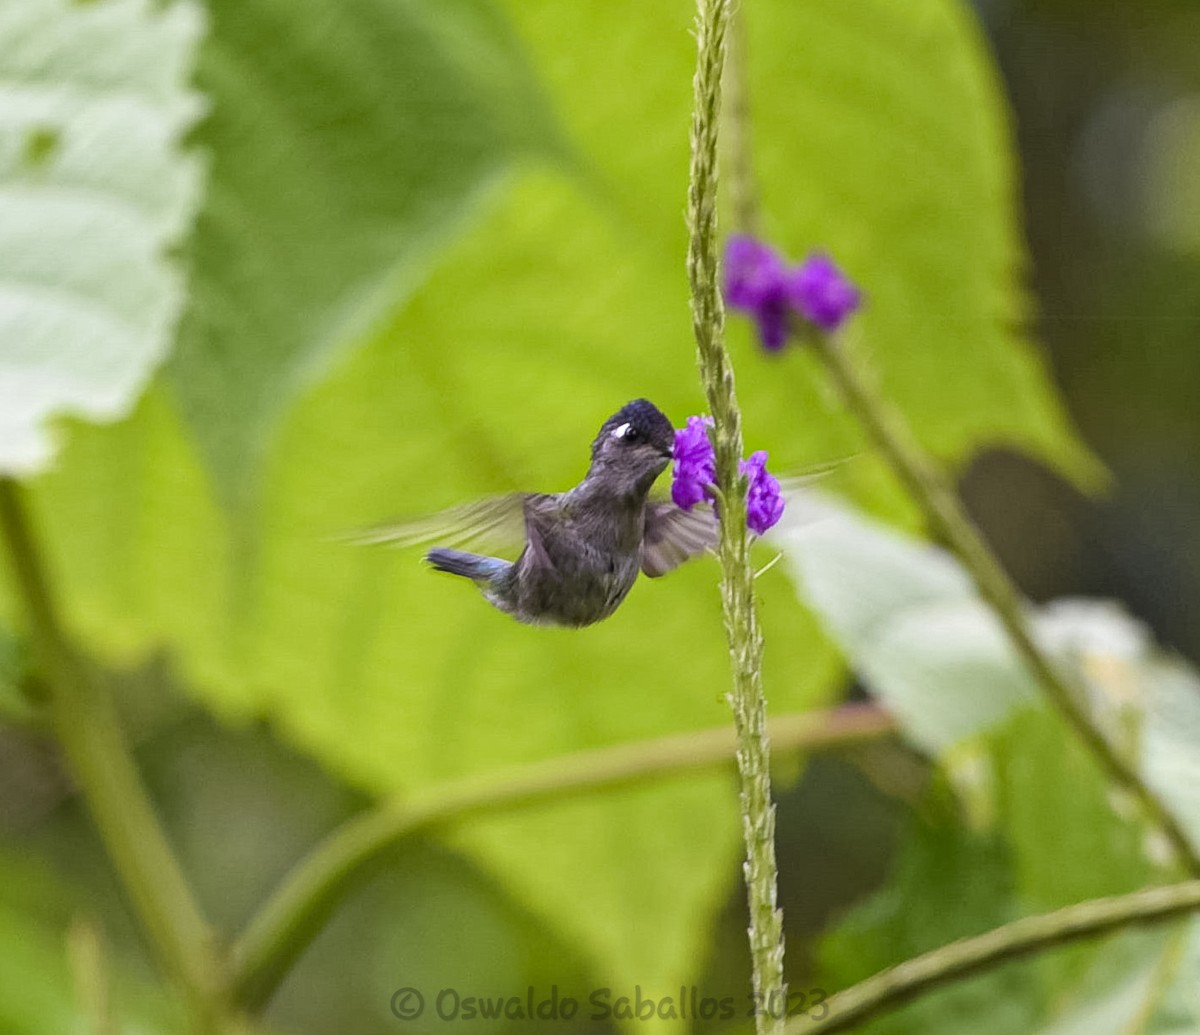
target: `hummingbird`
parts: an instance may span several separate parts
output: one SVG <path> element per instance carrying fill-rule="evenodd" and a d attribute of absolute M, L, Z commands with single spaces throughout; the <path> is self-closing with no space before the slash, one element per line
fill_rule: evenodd
<path fill-rule="evenodd" d="M 425 555 L 432 569 L 471 580 L 494 607 L 525 624 L 585 627 L 611 616 L 628 594 L 640 572 L 657 579 L 690 558 L 717 545 L 718 519 L 707 503 L 685 511 L 670 501 L 650 497 L 651 486 L 672 461 L 675 431 L 669 419 L 651 401 L 636 398 L 603 422 L 591 446 L 590 466 L 578 485 L 561 493 L 518 492 L 483 499 L 412 522 L 370 530 L 357 537 L 358 543 L 408 545 L 442 541 Z M 467 545 L 502 550 L 504 546 L 522 547 L 515 562 L 460 548 Z"/>

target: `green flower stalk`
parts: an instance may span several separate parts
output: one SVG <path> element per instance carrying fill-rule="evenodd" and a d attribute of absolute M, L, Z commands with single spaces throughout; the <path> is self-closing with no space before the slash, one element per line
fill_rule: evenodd
<path fill-rule="evenodd" d="M 716 503 L 721 519 L 719 554 L 722 570 L 722 603 L 733 668 L 733 690 L 728 696 L 735 722 L 746 860 L 744 870 L 747 887 L 754 1001 L 762 1007 L 755 1017 L 758 1032 L 778 1031 L 782 1023 L 772 1005 L 786 1003 L 783 969 L 784 948 L 781 911 L 777 908 L 777 868 L 774 843 L 775 821 L 770 784 L 765 700 L 761 675 L 763 645 L 757 614 L 746 510 L 747 479 L 738 471 L 743 452 L 741 420 L 736 398 L 733 371 L 724 344 L 724 313 L 719 281 L 716 207 L 721 80 L 731 13 L 729 0 L 699 0 L 697 31 L 698 54 L 694 85 L 688 213 L 690 236 L 687 265 L 691 291 L 691 307 L 701 375 L 713 419 L 716 462 Z"/>

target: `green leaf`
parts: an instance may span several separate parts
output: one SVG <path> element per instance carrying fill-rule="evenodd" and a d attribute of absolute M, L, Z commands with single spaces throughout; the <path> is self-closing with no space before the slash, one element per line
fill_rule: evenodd
<path fill-rule="evenodd" d="M 214 0 L 198 76 L 214 105 L 196 138 L 211 154 L 210 186 L 189 251 L 194 286 L 170 368 L 171 381 L 226 502 L 255 503 L 261 462 L 288 406 L 422 281 L 447 238 L 460 231 L 507 164 L 526 151 L 553 156 L 560 148 L 547 109 L 502 20 L 485 0 L 263 0 Z"/>
<path fill-rule="evenodd" d="M 903 409 L 923 443 L 950 461 L 963 461 L 982 444 L 1007 443 L 1030 451 L 1087 481 L 1097 476 L 1098 465 L 1073 436 L 1039 354 L 1018 328 L 1028 313 L 1011 131 L 998 77 L 968 6 L 956 0 L 761 1 L 739 10 L 747 24 L 750 103 L 765 236 L 797 258 L 811 249 L 827 249 L 864 289 L 867 305 L 853 327 L 890 398 Z M 613 2 L 582 8 L 549 0 L 510 0 L 507 7 L 535 55 L 569 129 L 604 189 L 604 200 L 629 227 L 618 251 L 585 243 L 575 230 L 576 205 L 530 228 L 555 255 L 586 248 L 592 254 L 586 279 L 561 280 L 562 288 L 599 300 L 592 324 L 580 331 L 545 314 L 528 330 L 547 339 L 568 332 L 584 351 L 592 339 L 639 356 L 654 369 L 662 353 L 680 359 L 688 337 L 682 264 L 686 230 L 680 222 L 694 46 L 689 34 L 694 4 Z M 759 352 L 746 319 L 730 326 L 749 448 L 770 447 L 779 470 L 862 451 L 862 438 L 829 396 L 816 364 L 794 352 L 772 359 Z M 636 261 L 637 244 L 655 250 L 652 267 Z"/>
<path fill-rule="evenodd" d="M 1200 923 L 1194 919 L 1184 927 L 1183 945 L 1170 946 L 1171 950 L 1177 952 L 1176 958 L 1167 962 L 1174 964 L 1174 975 L 1164 968 L 1168 977 L 1172 979 L 1162 994 L 1158 1009 L 1146 1029 L 1149 1035 L 1188 1035 L 1200 1028 Z"/>
<path fill-rule="evenodd" d="M 908 734 L 922 747 L 937 754 L 1000 722 L 1015 709 L 1036 702 L 1036 688 L 1018 661 L 998 621 L 980 601 L 967 575 L 950 554 L 901 534 L 818 496 L 795 496 L 772 538 L 782 547 L 801 594 L 819 614 L 869 688 L 898 716 Z"/>
<path fill-rule="evenodd" d="M 797 496 L 776 533 L 803 597 L 814 607 L 867 685 L 897 716 L 910 738 L 954 768 L 965 756 L 954 749 L 1040 701 L 1039 692 L 996 620 L 974 593 L 963 570 L 951 556 L 818 497 Z M 1062 600 L 1029 612 L 1031 630 L 1044 651 L 1073 676 L 1090 719 L 1138 770 L 1187 831 L 1200 840 L 1200 678 L 1179 659 L 1165 657 L 1154 648 L 1146 629 L 1109 602 Z M 1113 813 L 1115 806 L 1136 817 L 1136 806 L 1113 793 L 1072 733 L 1065 732 L 1054 715 L 1040 709 L 1015 721 L 1022 731 L 998 751 L 998 765 L 1006 769 L 1009 816 L 1019 856 L 1038 871 L 1023 891 L 1044 908 L 1134 888 L 1151 876 L 1148 856 L 1169 862 L 1170 848 Z M 1072 862 L 1080 858 L 1106 861 L 1081 869 Z"/>
<path fill-rule="evenodd" d="M 1002 730 L 987 739 L 994 765 L 998 816 L 995 826 L 1011 847 L 1014 886 L 1023 912 L 1042 912 L 1098 897 L 1129 892 L 1173 877 L 1156 865 L 1147 849 L 1147 829 L 1122 796 L 1112 790 L 1094 758 L 1056 716 L 1044 710 L 1027 710 L 1015 716 Z M 1076 985 L 1100 953 L 1101 942 L 1093 941 L 1062 949 L 1035 961 L 1049 994 L 1055 996 Z"/>
<path fill-rule="evenodd" d="M 6 853 L 0 853 L 0 960 L 0 1031 L 7 1033 L 92 1031 L 96 1023 L 83 1006 L 82 984 L 90 978 L 72 955 L 72 946 L 87 929 L 97 933 L 102 946 L 105 940 L 93 917 L 79 910 L 78 894 L 47 875 L 43 867 Z M 129 1035 L 182 1032 L 185 1028 L 181 1006 L 144 979 L 143 966 L 133 966 L 104 947 L 94 977 L 104 983 L 117 1033 Z"/>
<path fill-rule="evenodd" d="M 200 192 L 201 168 L 196 156 L 182 151 L 179 140 L 199 114 L 199 99 L 186 85 L 203 25 L 201 7 L 188 0 L 153 6 L 143 0 L 110 0 L 102 4 L 65 3 L 60 0 L 29 0 L 0 7 L 0 256 L 0 474 L 29 475 L 47 466 L 56 449 L 46 422 L 67 413 L 107 422 L 125 416 L 168 349 L 183 300 L 182 281 L 168 254 L 188 229 Z"/>
<path fill-rule="evenodd" d="M 1153 658 L 1138 672 L 1144 721 L 1141 755 L 1147 780 L 1168 804 L 1194 843 L 1200 844 L 1200 676 L 1180 658 Z"/>
<path fill-rule="evenodd" d="M 1129 892 L 1162 878 L 1147 856 L 1144 830 L 1133 820 L 1109 787 L 1095 760 L 1062 723 L 1045 711 L 1026 711 L 1014 717 L 1001 732 L 989 739 L 994 754 L 1001 802 L 1000 825 L 1012 844 L 1016 885 L 1027 910 L 1043 911 L 1102 896 Z"/>
<path fill-rule="evenodd" d="M 22 725 L 36 724 L 40 718 L 39 712 L 28 694 L 30 677 L 26 647 L 22 642 L 0 627 L 0 723 L 9 722 Z"/>
<path fill-rule="evenodd" d="M 1008 854 L 1000 838 L 964 830 L 948 801 L 944 786 L 935 786 L 918 816 L 913 818 L 889 885 L 848 914 L 820 946 L 821 979 L 829 989 L 842 990 L 876 972 L 961 937 L 978 934 L 1016 918 Z M 873 1035 L 914 1032 L 961 1032 L 964 1018 L 970 1018 L 971 1030 L 997 1035 L 1029 1032 L 1041 1006 L 1041 993 L 1028 969 L 1009 965 L 921 997 L 917 1002 L 862 1028 Z"/>
<path fill-rule="evenodd" d="M 1137 865 L 1116 876 L 1128 857 L 1113 849 L 1113 835 L 1120 825 L 1099 800 L 1100 781 L 1088 758 L 1070 758 L 1057 778 L 1061 791 L 1008 778 L 1008 816 L 986 835 L 966 829 L 946 803 L 945 784 L 937 784 L 913 821 L 889 885 L 853 910 L 820 944 L 821 980 L 839 989 L 919 954 L 1046 908 L 1082 900 L 1088 893 L 1130 889 L 1127 879 Z M 1194 950 L 1184 944 L 1185 927 L 1127 932 L 1003 965 L 920 997 L 916 1002 L 863 1027 L 871 1035 L 919 1031 L 936 1035 L 961 1032 L 966 1017 L 973 1032 L 1054 1035 L 1089 1032 L 1169 1032 L 1186 1017 L 1194 999 L 1188 984 L 1196 976 Z M 1010 769 L 1042 764 L 1042 778 L 1051 777 L 1051 748 L 1063 751 L 1062 731 L 1052 728 L 1044 714 L 1026 713 L 997 742 L 998 755 L 1023 749 L 1022 736 L 1032 736 L 1035 742 Z M 1041 866 L 1031 882 L 1030 863 L 1036 864 L 1031 813 L 1048 817 L 1040 830 Z M 1086 801 L 1076 812 L 1058 807 L 1076 788 Z M 1014 820 L 1013 804 L 1025 815 Z M 1063 872 L 1044 881 L 1054 867 Z M 1061 891 L 1063 901 L 1048 901 Z"/>
<path fill-rule="evenodd" d="M 772 539 L 782 547 L 800 594 L 815 610 L 873 691 L 893 709 L 919 744 L 936 753 L 998 725 L 1018 707 L 1038 701 L 1037 690 L 990 609 L 983 604 L 961 564 L 947 552 L 870 519 L 828 496 L 806 492 L 794 495 Z M 1034 638 L 1074 676 L 1093 721 L 1144 769 L 1147 780 L 1173 805 L 1181 820 L 1200 837 L 1200 800 L 1196 792 L 1200 770 L 1200 676 L 1184 662 L 1155 649 L 1148 630 L 1113 602 L 1067 598 L 1027 611 Z"/>
<path fill-rule="evenodd" d="M 1180 983 L 1194 981 L 1197 972 L 1185 970 L 1182 959 L 1188 932 L 1186 927 L 1175 925 L 1165 931 L 1127 932 L 1110 939 L 1098 953 L 1095 963 L 1081 979 L 1061 997 L 1061 1004 L 1048 1024 L 1037 1029 L 1038 1035 L 1091 1035 L 1096 1032 L 1119 1032 L 1123 1035 L 1147 1035 L 1152 1032 L 1164 1035 L 1174 1029 L 1162 1009 Z"/>

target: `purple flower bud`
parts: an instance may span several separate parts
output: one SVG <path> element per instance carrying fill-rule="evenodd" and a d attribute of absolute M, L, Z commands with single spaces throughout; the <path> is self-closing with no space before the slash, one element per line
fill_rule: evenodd
<path fill-rule="evenodd" d="M 783 296 L 761 305 L 754 314 L 761 344 L 768 352 L 777 352 L 785 345 L 791 330 L 792 311 Z"/>
<path fill-rule="evenodd" d="M 690 416 L 684 428 L 675 430 L 674 453 L 674 466 L 671 493 L 673 501 L 682 509 L 689 510 L 708 496 L 708 490 L 715 480 L 715 454 L 707 430 L 714 423 L 711 417 Z"/>
<path fill-rule="evenodd" d="M 747 459 L 740 462 L 738 471 L 749 478 L 747 497 L 747 519 L 749 528 L 758 535 L 762 535 L 779 521 L 785 506 L 778 481 L 765 468 L 768 455 L 766 451 L 756 451 Z"/>
<path fill-rule="evenodd" d="M 788 269 L 782 257 L 768 246 L 746 235 L 734 235 L 727 241 L 724 266 L 724 297 L 729 307 L 746 312 L 755 318 L 762 344 L 768 351 L 778 351 L 785 343 L 789 333 Z"/>
<path fill-rule="evenodd" d="M 860 293 L 853 283 L 845 276 L 828 256 L 815 252 L 801 264 L 789 272 L 787 279 L 787 296 L 790 303 L 806 320 L 827 332 L 835 331 L 860 304 Z"/>

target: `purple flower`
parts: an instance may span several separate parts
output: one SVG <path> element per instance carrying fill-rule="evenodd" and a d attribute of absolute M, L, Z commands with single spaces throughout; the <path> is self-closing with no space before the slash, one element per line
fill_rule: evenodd
<path fill-rule="evenodd" d="M 690 416 L 684 428 L 675 431 L 674 452 L 674 466 L 671 493 L 673 501 L 682 509 L 689 510 L 708 496 L 708 488 L 715 482 L 715 455 L 707 430 L 714 423 L 711 417 Z"/>
<path fill-rule="evenodd" d="M 860 305 L 860 292 L 826 255 L 815 253 L 798 266 L 789 266 L 781 255 L 768 245 L 746 235 L 732 235 L 727 242 L 724 266 L 724 295 L 727 305 L 754 317 L 763 347 L 773 352 L 782 348 L 790 334 L 792 318 L 797 314 L 824 331 L 833 332 Z"/>
<path fill-rule="evenodd" d="M 724 297 L 730 307 L 746 312 L 755 318 L 763 346 L 770 351 L 777 351 L 786 343 L 789 327 L 788 268 L 782 257 L 768 246 L 746 235 L 734 235 L 727 241 L 724 268 Z"/>
<path fill-rule="evenodd" d="M 827 332 L 835 331 L 860 305 L 860 292 L 826 254 L 814 253 L 788 274 L 787 295 L 792 307 L 811 323 Z"/>
<path fill-rule="evenodd" d="M 783 513 L 785 505 L 778 481 L 766 470 L 767 452 L 759 450 L 739 463 L 739 472 L 749 478 L 747 497 L 747 519 L 750 530 L 761 536 L 777 523 Z"/>
<path fill-rule="evenodd" d="M 707 431 L 713 424 L 712 417 L 690 416 L 684 428 L 675 431 L 674 466 L 671 494 L 674 503 L 686 511 L 709 497 L 715 478 L 715 453 Z M 749 478 L 747 497 L 747 517 L 749 529 L 761 536 L 781 518 L 785 504 L 778 481 L 766 471 L 767 451 L 758 451 L 739 463 L 739 472 Z"/>

